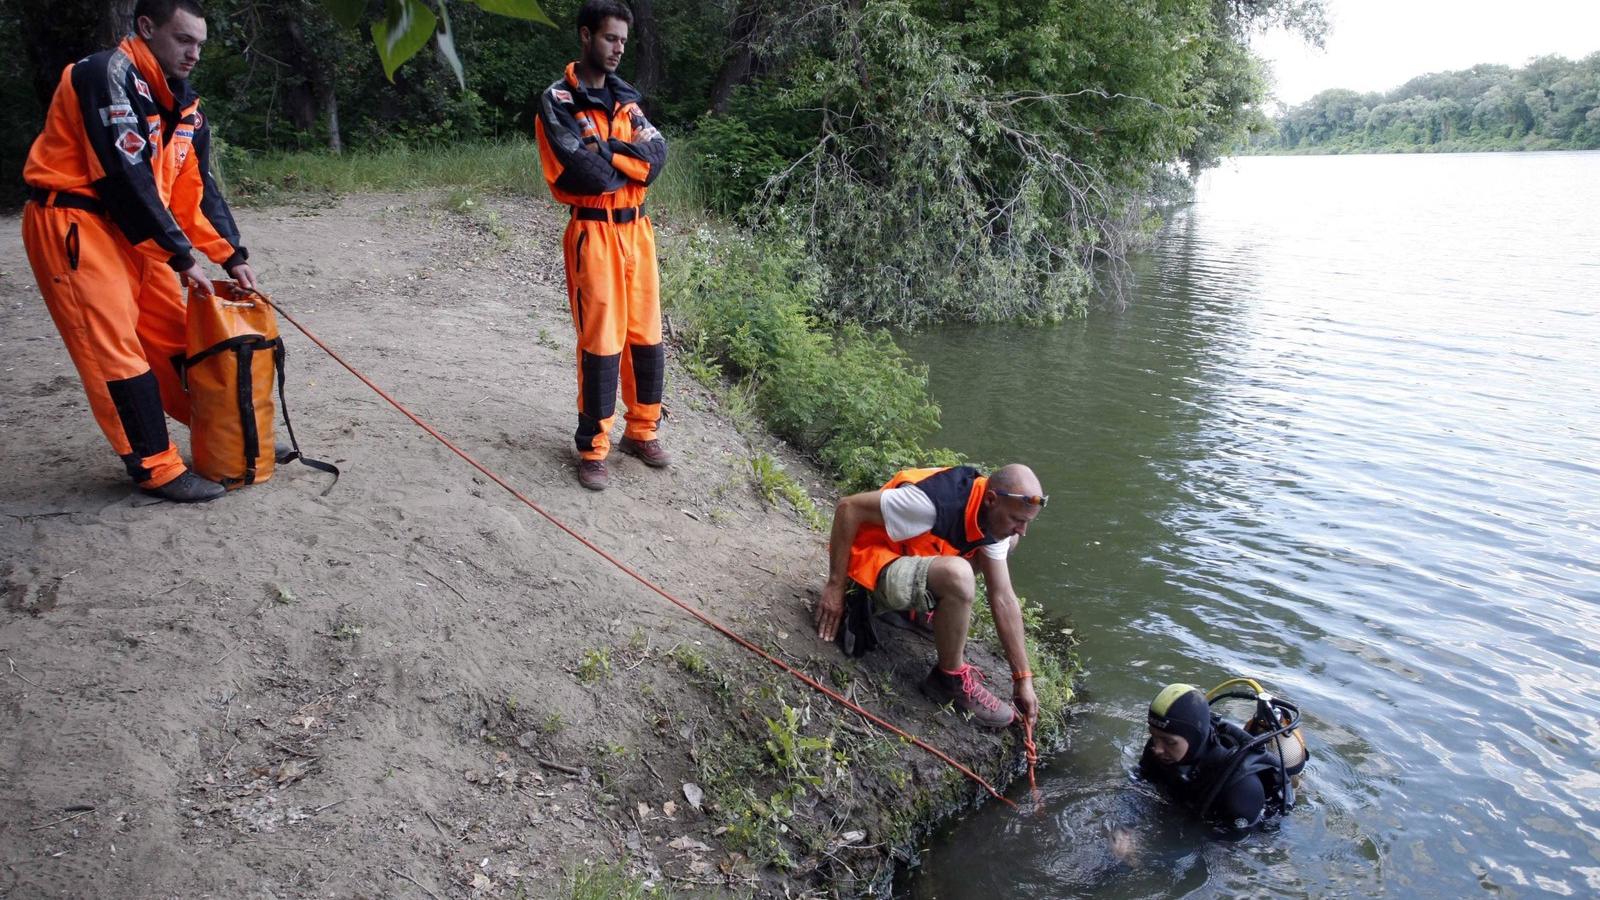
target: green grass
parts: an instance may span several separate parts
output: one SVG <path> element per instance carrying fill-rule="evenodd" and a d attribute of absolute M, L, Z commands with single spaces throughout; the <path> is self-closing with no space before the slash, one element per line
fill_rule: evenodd
<path fill-rule="evenodd" d="M 577 676 L 581 682 L 593 683 L 609 677 L 612 670 L 609 648 L 601 647 L 588 650 L 581 659 L 577 671 Z"/>
<path fill-rule="evenodd" d="M 606 865 L 586 863 L 571 876 L 566 886 L 566 900 L 644 900 L 648 898 L 668 898 L 673 896 L 661 886 L 647 886 L 643 878 L 629 875 L 625 868 L 619 865 Z"/>
<path fill-rule="evenodd" d="M 803 486 L 783 469 L 780 463 L 769 454 L 761 452 L 750 458 L 752 473 L 758 490 L 768 503 L 776 506 L 780 499 L 788 502 L 804 522 L 814 531 L 824 531 L 830 523 L 818 509 Z"/>
<path fill-rule="evenodd" d="M 229 149 L 219 164 L 231 198 L 258 203 L 270 203 L 293 199 L 296 195 L 365 192 L 396 192 L 456 188 L 472 192 L 529 196 L 549 196 L 540 175 L 537 151 L 531 140 L 518 140 L 496 143 L 477 143 L 414 149 L 406 148 L 335 155 L 324 152 L 249 154 Z"/>
<path fill-rule="evenodd" d="M 229 198 L 241 203 L 268 204 L 291 201 L 310 195 L 337 195 L 359 192 L 396 192 L 455 189 L 457 197 L 481 194 L 549 199 L 550 195 L 542 177 L 537 147 L 531 139 L 521 139 L 351 153 L 303 152 L 255 154 L 229 147 L 219 153 L 217 165 Z M 705 219 L 707 191 L 699 155 L 690 141 L 671 145 L 668 162 L 650 189 L 647 203 L 653 215 L 665 214 L 674 221 L 697 222 Z"/>

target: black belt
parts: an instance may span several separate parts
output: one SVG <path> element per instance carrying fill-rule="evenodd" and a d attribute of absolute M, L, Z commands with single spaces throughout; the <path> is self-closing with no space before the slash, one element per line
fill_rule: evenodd
<path fill-rule="evenodd" d="M 33 187 L 30 192 L 30 199 L 42 206 L 51 207 L 80 209 L 94 213 L 103 213 L 104 207 L 97 199 L 67 192 L 58 192 Z"/>
<path fill-rule="evenodd" d="M 643 216 L 644 212 L 642 205 L 636 207 L 620 208 L 608 210 L 602 208 L 580 207 L 572 207 L 574 216 L 580 220 L 597 221 L 610 221 L 617 224 L 625 224 Z"/>

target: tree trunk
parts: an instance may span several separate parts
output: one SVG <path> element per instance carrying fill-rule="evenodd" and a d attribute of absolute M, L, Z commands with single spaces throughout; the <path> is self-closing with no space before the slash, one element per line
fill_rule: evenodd
<path fill-rule="evenodd" d="M 765 23 L 760 6 L 759 0 L 742 0 L 731 23 L 725 61 L 712 88 L 710 100 L 710 109 L 714 114 L 721 115 L 726 113 L 733 91 L 748 80 L 752 72 L 754 60 L 754 43 Z"/>
<path fill-rule="evenodd" d="M 340 129 L 337 96 L 333 88 L 331 79 L 326 79 L 324 83 L 325 94 L 322 99 L 322 106 L 325 111 L 328 134 L 328 143 L 330 151 L 336 155 L 342 154 L 342 138 Z"/>
<path fill-rule="evenodd" d="M 136 29 L 133 19 L 133 10 L 135 6 L 135 0 L 113 0 L 105 6 L 101 27 L 103 37 L 107 46 L 117 43 L 126 35 L 134 33 Z"/>
<path fill-rule="evenodd" d="M 655 95 L 656 90 L 662 82 L 664 74 L 664 63 L 661 50 L 661 41 L 653 11 L 653 0 L 633 0 L 631 5 L 634 16 L 634 37 L 637 46 L 634 85 L 647 101 Z M 647 113 L 656 112 L 646 104 Z"/>
<path fill-rule="evenodd" d="M 328 147 L 336 154 L 342 152 L 342 137 L 340 133 L 336 93 L 332 74 L 306 37 L 300 21 L 291 15 L 282 18 L 292 57 L 289 61 L 296 69 L 301 81 L 291 84 L 284 97 L 286 111 L 296 126 L 304 131 L 314 128 L 319 117 L 326 123 L 328 130 Z"/>

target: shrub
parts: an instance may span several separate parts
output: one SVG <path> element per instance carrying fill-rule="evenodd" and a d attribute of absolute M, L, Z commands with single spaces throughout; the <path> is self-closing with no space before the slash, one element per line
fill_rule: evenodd
<path fill-rule="evenodd" d="M 914 465 L 952 465 L 960 460 L 952 451 L 926 449 L 922 442 L 938 427 L 938 408 L 927 396 L 926 369 L 912 362 L 887 334 L 849 325 L 836 330 L 825 329 L 810 314 L 821 286 L 817 268 L 797 245 L 764 238 L 722 236 L 703 229 L 674 248 L 663 260 L 663 302 L 683 322 L 682 337 L 700 357 L 714 360 L 752 396 L 755 408 L 774 432 L 837 474 L 846 490 L 876 487 L 896 470 Z"/>

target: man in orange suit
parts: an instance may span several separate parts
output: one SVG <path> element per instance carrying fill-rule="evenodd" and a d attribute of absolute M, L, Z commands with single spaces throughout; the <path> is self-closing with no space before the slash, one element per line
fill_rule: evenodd
<path fill-rule="evenodd" d="M 91 55 L 65 69 L 23 172 L 32 194 L 23 216 L 23 240 L 44 300 L 83 382 L 95 418 L 134 481 L 146 491 L 176 502 L 202 502 L 224 494 L 224 488 L 189 471 L 169 436 L 164 413 L 187 425 L 190 405 L 171 360 L 185 351 L 185 310 L 180 279 L 199 295 L 211 295 L 210 280 L 195 257 L 197 250 L 220 265 L 244 288 L 256 284 L 231 213 L 209 172 L 210 126 L 188 81 L 207 36 L 203 11 L 195 0 L 138 0 L 134 12 L 135 32 L 114 48 Z"/>
<path fill-rule="evenodd" d="M 633 22 L 630 9 L 616 0 L 585 0 L 577 18 L 581 57 L 567 66 L 564 76 L 542 92 L 536 130 L 543 174 L 556 200 L 572 208 L 563 242 L 569 301 L 578 337 L 578 423 L 575 435 L 580 485 L 596 492 L 608 486 L 607 457 L 619 383 L 625 407 L 625 427 L 619 449 L 658 469 L 672 462 L 658 439 L 665 368 L 654 230 L 642 207 L 649 187 L 666 161 L 666 142 L 640 109 L 638 91 L 615 75 Z"/>

